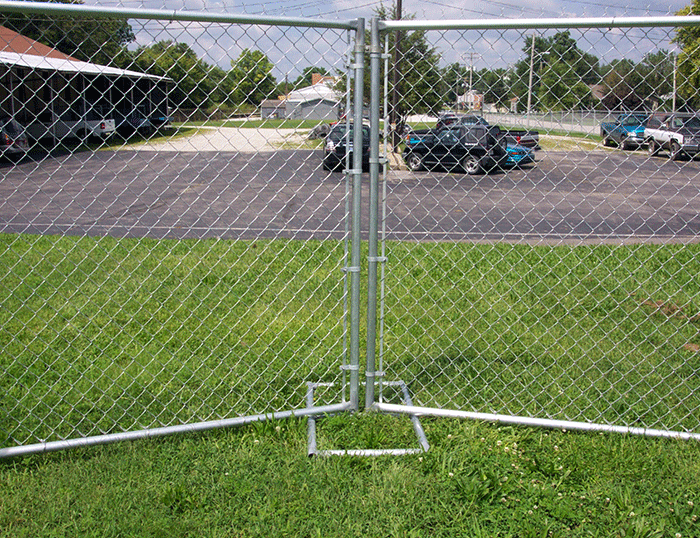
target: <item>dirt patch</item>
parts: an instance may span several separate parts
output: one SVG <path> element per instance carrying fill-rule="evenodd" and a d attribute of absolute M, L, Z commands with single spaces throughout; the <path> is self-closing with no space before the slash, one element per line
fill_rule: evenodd
<path fill-rule="evenodd" d="M 248 129 L 224 127 L 202 127 L 192 136 L 167 140 L 149 141 L 130 147 L 132 149 L 165 152 L 205 152 L 209 151 L 224 152 L 240 152 L 249 153 L 272 152 L 286 144 L 306 141 L 307 131 L 298 131 L 294 129 Z"/>

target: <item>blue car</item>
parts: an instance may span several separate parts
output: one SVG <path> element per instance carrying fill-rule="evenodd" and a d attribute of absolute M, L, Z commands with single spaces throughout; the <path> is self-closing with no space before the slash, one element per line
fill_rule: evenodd
<path fill-rule="evenodd" d="M 534 149 L 525 147 L 520 145 L 514 145 L 508 144 L 506 150 L 508 156 L 503 166 L 515 167 L 531 163 L 535 161 L 535 154 Z"/>

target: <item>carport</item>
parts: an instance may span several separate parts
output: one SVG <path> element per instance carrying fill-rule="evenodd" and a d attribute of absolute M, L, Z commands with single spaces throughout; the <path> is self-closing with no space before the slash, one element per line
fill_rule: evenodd
<path fill-rule="evenodd" d="M 80 61 L 4 28 L 0 34 L 4 47 L 0 52 L 0 108 L 4 114 L 12 116 L 22 123 L 28 123 L 42 113 L 49 110 L 60 116 L 72 113 L 82 116 L 94 116 L 109 117 L 115 109 L 129 111 L 137 109 L 145 116 L 159 115 L 166 116 L 168 112 L 168 78 Z"/>

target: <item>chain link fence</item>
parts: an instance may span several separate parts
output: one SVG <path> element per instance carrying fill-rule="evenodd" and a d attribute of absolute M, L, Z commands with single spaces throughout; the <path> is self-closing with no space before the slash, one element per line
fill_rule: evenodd
<path fill-rule="evenodd" d="M 359 409 L 360 374 L 365 375 L 365 406 L 395 412 L 446 414 L 529 423 L 696 435 L 697 419 L 699 173 L 689 134 L 682 152 L 643 131 L 619 130 L 631 112 L 658 119 L 662 112 L 691 111 L 698 96 L 688 66 L 697 52 L 682 44 L 683 30 L 697 27 L 696 17 L 623 21 L 382 21 L 374 17 L 366 43 L 364 20 L 334 21 L 7 3 L 0 5 L 3 137 L 0 191 L 0 373 L 0 456 L 245 423 L 249 421 Z"/>
<path fill-rule="evenodd" d="M 488 22 L 460 21 L 385 21 L 382 26 L 388 154 L 401 145 L 401 170 L 387 175 L 378 192 L 382 204 L 379 337 L 381 342 L 378 368 L 369 374 L 379 377 L 379 409 L 559 427 L 685 436 L 698 431 L 698 219 L 700 172 L 696 157 L 700 133 L 693 125 L 697 89 L 685 61 L 699 52 L 682 45 L 680 28 L 650 21 L 579 21 L 580 28 L 563 20 L 546 25 L 533 21 Z M 406 382 L 413 393 L 414 407 L 398 406 L 399 394 L 380 385 L 382 380 Z M 645 130 L 648 118 L 677 118 L 679 129 L 666 122 L 656 131 Z M 596 122 L 579 110 L 599 106 Z M 429 59 L 434 56 L 449 67 L 437 70 Z M 628 106 L 613 115 L 604 104 Z M 686 150 L 673 151 L 672 139 L 679 140 Z"/>
<path fill-rule="evenodd" d="M 324 170 L 323 139 L 311 134 L 352 114 L 348 83 L 354 76 L 356 21 L 314 25 L 314 21 L 264 19 L 217 21 L 186 13 L 177 21 L 163 13 L 101 12 L 82 7 L 43 6 L 33 13 L 22 8 L 3 14 L 2 115 L 15 120 L 5 126 L 0 188 L 0 279 L 0 368 L 2 383 L 0 410 L 0 449 L 4 455 L 234 424 L 248 420 L 306 414 L 308 383 L 316 383 L 314 409 L 345 409 L 352 394 L 348 390 L 348 356 L 351 175 L 341 173 L 353 166 L 343 158 Z M 282 110 L 279 120 L 266 116 L 266 106 Z M 208 111 L 218 107 L 217 122 Z"/>

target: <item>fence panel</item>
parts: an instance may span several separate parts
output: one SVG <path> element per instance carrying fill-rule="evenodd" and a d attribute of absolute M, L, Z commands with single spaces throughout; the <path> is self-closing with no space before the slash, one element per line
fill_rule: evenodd
<path fill-rule="evenodd" d="M 700 302 L 700 216 L 700 165 L 696 157 L 700 131 L 693 117 L 671 137 L 685 136 L 681 153 L 660 140 L 666 133 L 627 129 L 621 140 L 601 131 L 604 123 L 579 114 L 580 109 L 631 107 L 646 119 L 654 113 L 694 110 L 699 97 L 689 64 L 698 53 L 679 27 L 664 21 L 558 21 L 523 21 L 386 21 L 382 27 L 386 54 L 386 124 L 399 128 L 402 139 L 387 131 L 387 151 L 398 164 L 384 177 L 381 258 L 387 260 L 380 274 L 380 353 L 377 372 L 380 410 L 400 411 L 400 396 L 380 382 L 407 382 L 420 412 L 559 426 L 573 420 L 574 427 L 681 433 L 699 432 L 698 329 Z M 501 127 L 499 131 L 473 125 L 481 118 Z"/>
<path fill-rule="evenodd" d="M 2 13 L 3 49 L 0 53 L 2 114 L 21 123 L 5 125 L 2 140 L 23 141 L 13 128 L 28 132 L 28 146 L 4 144 L 0 189 L 0 455 L 62 447 L 92 439 L 102 442 L 135 432 L 158 433 L 228 424 L 238 418 L 306 410 L 307 383 L 317 383 L 315 406 L 347 407 L 348 333 L 350 214 L 352 164 L 341 158 L 329 171 L 323 164 L 323 134 L 352 107 L 347 81 L 359 71 L 347 68 L 353 58 L 357 23 L 256 19 L 233 22 L 203 15 L 102 10 L 85 6 L 21 6 Z M 222 114 L 237 120 L 196 121 L 195 110 L 210 118 Z M 189 117 L 170 118 L 174 110 L 193 110 Z"/>

